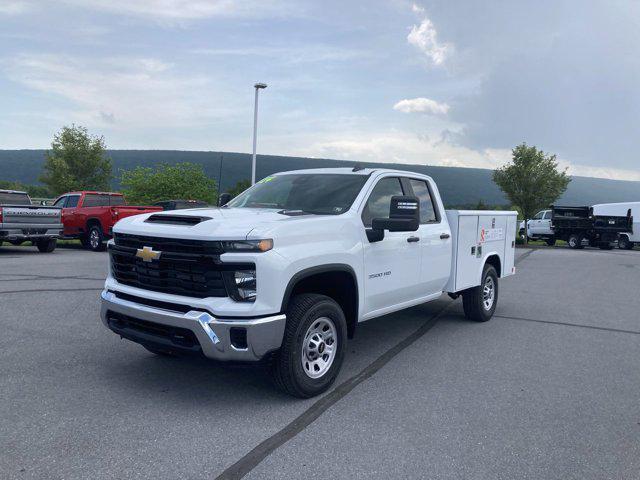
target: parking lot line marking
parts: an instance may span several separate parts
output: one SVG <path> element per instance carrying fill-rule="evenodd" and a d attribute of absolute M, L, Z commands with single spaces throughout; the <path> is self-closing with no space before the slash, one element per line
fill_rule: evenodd
<path fill-rule="evenodd" d="M 44 292 L 54 292 L 77 291 L 102 291 L 104 288 L 73 288 L 71 289 L 30 289 L 24 290 L 4 291 L 0 291 L 0 294 L 26 293 L 31 293 L 31 292 L 35 293 Z"/>
<path fill-rule="evenodd" d="M 380 356 L 357 374 L 351 377 L 319 400 L 279 431 L 262 442 L 236 462 L 221 473 L 215 480 L 231 480 L 241 479 L 250 472 L 275 450 L 297 435 L 361 383 L 368 379 L 388 363 L 401 352 L 423 336 L 433 327 L 454 301 L 450 301 L 416 330 Z"/>
<path fill-rule="evenodd" d="M 640 331 L 626 330 L 606 327 L 602 327 L 589 325 L 585 325 L 573 323 L 546 320 L 525 318 L 521 317 L 506 316 L 500 315 L 494 315 L 494 317 L 499 318 L 513 320 L 524 321 L 557 325 L 575 327 L 598 330 L 620 333 L 640 335 Z"/>

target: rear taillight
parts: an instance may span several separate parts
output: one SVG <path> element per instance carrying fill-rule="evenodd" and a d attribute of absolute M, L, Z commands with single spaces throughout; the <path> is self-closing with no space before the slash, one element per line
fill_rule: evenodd
<path fill-rule="evenodd" d="M 0 208 L 0 222 L 2 222 L 3 216 L 3 210 L 1 206 Z"/>

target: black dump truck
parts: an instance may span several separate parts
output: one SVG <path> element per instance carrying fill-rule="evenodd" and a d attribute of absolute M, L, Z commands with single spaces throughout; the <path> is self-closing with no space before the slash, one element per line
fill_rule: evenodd
<path fill-rule="evenodd" d="M 551 226 L 554 238 L 565 240 L 571 248 L 578 249 L 588 246 L 596 246 L 602 249 L 612 249 L 616 242 L 620 233 L 632 231 L 633 220 L 630 208 L 625 216 L 616 216 L 594 215 L 592 207 L 585 206 L 579 207 L 557 206 L 551 206 L 552 211 Z"/>

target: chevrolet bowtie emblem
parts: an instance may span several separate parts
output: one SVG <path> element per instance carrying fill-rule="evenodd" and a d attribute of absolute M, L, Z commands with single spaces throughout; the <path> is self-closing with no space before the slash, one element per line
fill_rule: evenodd
<path fill-rule="evenodd" d="M 156 260 L 160 258 L 162 251 L 154 251 L 151 247 L 145 246 L 141 249 L 137 249 L 136 257 L 140 258 L 145 262 L 151 262 L 152 260 Z"/>

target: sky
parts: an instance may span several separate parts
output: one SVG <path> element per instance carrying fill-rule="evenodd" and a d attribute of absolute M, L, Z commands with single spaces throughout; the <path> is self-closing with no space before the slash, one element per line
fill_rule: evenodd
<path fill-rule="evenodd" d="M 260 92 L 258 153 L 370 161 L 486 168 L 495 168 L 507 162 L 515 145 L 524 142 L 556 155 L 562 167 L 575 175 L 640 181 L 638 149 L 640 109 L 640 0 L 435 1 L 373 0 L 353 1 L 225 0 L 0 0 L 0 149 L 47 148 L 62 125 L 79 124 L 104 137 L 109 149 L 171 149 L 251 152 L 255 81 L 269 84 Z"/>

